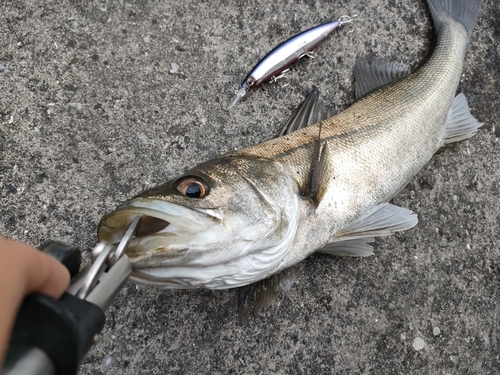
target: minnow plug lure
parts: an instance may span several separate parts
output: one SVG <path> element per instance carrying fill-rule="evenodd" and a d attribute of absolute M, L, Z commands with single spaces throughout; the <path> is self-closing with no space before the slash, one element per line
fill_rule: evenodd
<path fill-rule="evenodd" d="M 227 110 L 231 109 L 235 104 L 251 90 L 259 87 L 262 83 L 280 78 L 279 74 L 283 72 L 289 66 L 298 60 L 305 56 L 310 56 L 313 49 L 323 41 L 330 34 L 344 24 L 352 22 L 352 18 L 348 16 L 342 16 L 337 20 L 322 24 L 307 30 L 292 37 L 282 43 L 265 56 L 252 70 L 245 79 L 226 109 Z"/>

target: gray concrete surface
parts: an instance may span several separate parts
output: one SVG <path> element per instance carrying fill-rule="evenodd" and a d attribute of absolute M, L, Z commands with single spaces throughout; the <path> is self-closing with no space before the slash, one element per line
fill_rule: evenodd
<path fill-rule="evenodd" d="M 424 1 L 368 0 L 253 2 L 228 1 L 32 1 L 0 1 L 0 234 L 36 245 L 50 238 L 81 247 L 86 260 L 96 240 L 96 227 L 101 216 L 132 195 L 171 178 L 194 165 L 228 151 L 275 137 L 282 123 L 313 85 L 319 87 L 324 101 L 342 110 L 354 102 L 352 66 L 357 55 L 372 54 L 405 62 L 415 68 L 426 56 L 431 35 L 430 16 Z M 499 291 L 500 282 L 499 247 L 500 114 L 499 7 L 495 0 L 484 1 L 459 90 L 467 95 L 473 114 L 486 124 L 473 139 L 445 147 L 397 197 L 394 202 L 418 212 L 420 223 L 415 229 L 377 242 L 376 255 L 366 259 L 340 259 L 322 255 L 312 256 L 297 266 L 298 284 L 264 313 L 252 316 L 242 327 L 237 323 L 235 291 L 174 291 L 126 286 L 107 314 L 107 323 L 101 338 L 83 362 L 80 374 L 271 374 L 309 373 L 362 374 L 497 374 L 500 368 Z M 250 67 L 279 42 L 300 31 L 344 14 L 359 14 L 352 33 L 340 30 L 317 49 L 317 58 L 298 63 L 281 85 L 267 85 L 246 98 L 229 113 L 222 110 Z"/>

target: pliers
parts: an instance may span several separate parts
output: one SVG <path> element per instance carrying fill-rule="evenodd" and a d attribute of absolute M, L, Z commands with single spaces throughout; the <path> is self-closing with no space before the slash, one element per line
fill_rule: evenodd
<path fill-rule="evenodd" d="M 132 238 L 140 220 L 139 216 L 133 220 L 118 246 L 104 242 L 98 243 L 92 252 L 93 261 L 80 271 L 81 255 L 79 250 L 58 242 L 53 241 L 43 245 L 40 250 L 52 255 L 69 269 L 71 277 L 71 283 L 65 293 L 57 300 L 44 294 L 34 293 L 24 299 L 15 321 L 4 364 L 2 375 L 13 375 L 17 374 L 28 375 L 69 375 L 77 373 L 79 365 L 90 348 L 97 340 L 105 322 L 105 313 L 127 281 L 132 271 L 131 262 L 124 253 Z"/>

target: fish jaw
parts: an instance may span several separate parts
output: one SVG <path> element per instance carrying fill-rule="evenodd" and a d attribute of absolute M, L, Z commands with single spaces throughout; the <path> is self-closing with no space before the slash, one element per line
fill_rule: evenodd
<path fill-rule="evenodd" d="M 158 265 L 158 257 L 151 263 L 151 267 L 134 267 L 131 280 L 139 284 L 179 289 L 204 288 L 218 290 L 244 286 L 270 276 L 280 265 L 289 253 L 294 244 L 299 222 L 299 199 L 297 195 L 293 203 L 297 205 L 296 215 L 285 228 L 285 232 L 279 242 L 275 243 L 269 242 L 267 238 L 257 242 L 232 240 L 235 247 L 241 255 L 235 257 L 229 261 L 223 256 L 209 266 L 206 260 L 196 256 L 191 263 L 184 259 L 175 266 L 170 265 L 162 267 Z M 220 243 L 224 242 L 220 235 L 224 231 L 216 225 L 214 232 Z M 208 247 L 207 242 L 201 246 Z M 222 246 L 228 246 L 226 241 Z"/>
<path fill-rule="evenodd" d="M 141 215 L 141 220 L 126 252 L 133 265 L 132 280 L 137 283 L 172 288 L 196 288 L 223 289 L 246 285 L 271 275 L 292 248 L 299 223 L 301 209 L 295 181 L 282 173 L 283 167 L 273 162 L 259 168 L 269 177 L 255 180 L 256 161 L 246 161 L 255 167 L 239 168 L 230 179 L 226 178 L 230 166 L 226 165 L 223 173 L 218 174 L 228 181 L 224 184 L 215 171 L 208 179 L 206 172 L 204 177 L 213 182 L 206 200 L 181 197 L 172 193 L 170 187 L 175 185 L 175 180 L 136 197 L 125 203 L 102 219 L 98 231 L 99 239 L 118 244 L 132 219 Z M 269 182 L 282 181 L 275 193 L 270 186 Z M 236 165 L 241 165 L 245 160 L 233 161 Z M 187 174 L 198 173 L 194 169 Z"/>
<path fill-rule="evenodd" d="M 219 236 L 229 236 L 214 228 L 219 228 L 222 220 L 220 212 L 216 209 L 191 208 L 158 199 L 139 197 L 129 201 L 113 212 L 103 217 L 101 221 L 98 234 L 100 239 L 114 244 L 118 243 L 132 220 L 137 216 L 141 216 L 135 236 L 131 241 L 127 249 L 126 253 L 132 261 L 138 264 L 147 263 L 152 254 L 165 251 L 170 259 L 178 258 L 185 250 L 185 244 L 189 242 L 196 243 L 201 235 L 206 241 L 213 238 L 216 232 Z"/>

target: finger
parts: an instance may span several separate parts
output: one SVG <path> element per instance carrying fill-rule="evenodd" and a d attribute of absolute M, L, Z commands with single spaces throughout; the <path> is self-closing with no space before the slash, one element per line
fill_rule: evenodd
<path fill-rule="evenodd" d="M 18 286 L 22 289 L 18 291 L 24 295 L 34 292 L 41 292 L 57 299 L 68 286 L 70 278 L 68 270 L 59 262 L 54 258 L 25 244 L 10 240 L 5 240 L 4 244 L 0 249 L 0 268 L 7 268 L 1 273 L 5 276 L 10 275 L 11 280 L 17 280 Z"/>
<path fill-rule="evenodd" d="M 68 286 L 70 277 L 66 268 L 55 259 L 29 246 L 10 240 L 5 239 L 0 237 L 0 368 L 1 366 L 16 313 L 25 295 L 37 291 L 58 298 Z"/>
<path fill-rule="evenodd" d="M 25 295 L 34 292 L 39 292 L 50 296 L 54 298 L 59 298 L 68 287 L 70 279 L 70 274 L 66 267 L 54 258 L 40 251 L 36 250 L 36 257 L 33 253 L 29 255 L 30 261 L 26 263 L 27 283 L 25 287 Z"/>

